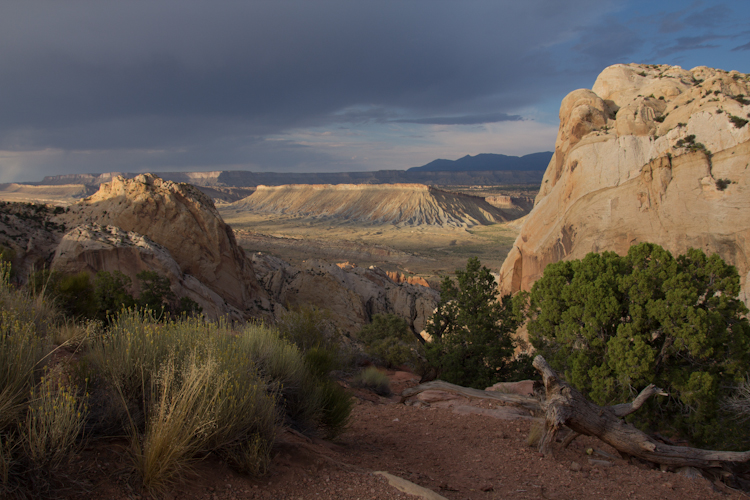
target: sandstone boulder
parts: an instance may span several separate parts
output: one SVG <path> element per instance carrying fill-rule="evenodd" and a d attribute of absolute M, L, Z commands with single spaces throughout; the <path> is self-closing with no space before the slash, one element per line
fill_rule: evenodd
<path fill-rule="evenodd" d="M 129 277 L 134 285 L 137 283 L 137 274 L 144 270 L 155 271 L 169 279 L 172 291 L 176 297 L 189 297 L 200 305 L 204 313 L 210 318 L 227 317 L 238 320 L 243 318 L 242 312 L 225 302 L 223 298 L 199 281 L 196 277 L 182 272 L 180 266 L 173 258 L 166 248 L 154 242 L 150 238 L 134 232 L 126 232 L 113 226 L 81 225 L 66 233 L 57 247 L 52 263 L 54 269 L 67 273 L 77 273 L 83 271 L 93 274 L 99 271 L 118 271 Z M 130 292 L 137 296 L 138 290 L 134 288 Z"/>
<path fill-rule="evenodd" d="M 231 228 L 223 222 L 211 199 L 194 186 L 163 180 L 152 174 L 143 174 L 131 179 L 116 177 L 111 182 L 102 184 L 98 192 L 80 202 L 70 213 L 71 223 L 80 224 L 93 223 L 118 227 L 125 231 L 147 236 L 150 240 L 164 247 L 178 264 L 180 273 L 194 277 L 213 292 L 221 296 L 230 308 L 241 311 L 245 317 L 262 315 L 271 305 L 265 292 L 258 283 L 250 261 L 236 242 Z"/>
<path fill-rule="evenodd" d="M 546 172 L 532 212 L 524 220 L 521 231 L 499 274 L 502 294 L 530 289 L 547 264 L 564 259 L 582 258 L 589 252 L 610 250 L 624 255 L 632 244 L 646 241 L 660 244 L 676 255 L 693 246 L 718 255 L 739 269 L 744 295 L 750 272 L 750 162 L 750 127 L 731 117 L 750 118 L 750 75 L 701 67 L 688 71 L 678 67 L 633 64 L 608 67 L 597 79 L 592 90 L 576 90 L 563 100 L 555 152 Z"/>

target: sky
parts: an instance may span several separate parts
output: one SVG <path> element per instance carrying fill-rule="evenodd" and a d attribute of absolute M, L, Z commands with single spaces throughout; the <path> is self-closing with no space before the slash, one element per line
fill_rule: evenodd
<path fill-rule="evenodd" d="M 46 175 L 110 172 L 245 170 L 260 172 L 331 172 L 411 168 L 439 158 L 452 159 L 483 153 L 520 155 L 554 149 L 560 100 L 572 90 L 591 87 L 603 68 L 618 63 L 672 64 L 688 69 L 701 65 L 750 73 L 750 1 L 478 0 L 0 0 L 0 182 L 40 181 Z"/>

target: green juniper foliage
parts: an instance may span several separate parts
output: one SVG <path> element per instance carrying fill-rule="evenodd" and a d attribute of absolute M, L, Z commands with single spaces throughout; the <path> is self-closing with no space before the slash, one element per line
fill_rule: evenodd
<path fill-rule="evenodd" d="M 511 335 L 522 323 L 523 317 L 521 307 L 522 301 L 507 295 L 498 300 L 497 284 L 489 269 L 481 265 L 480 261 L 475 257 L 468 260 L 466 270 L 457 270 L 458 285 L 446 277 L 441 286 L 441 300 L 427 328 L 433 340 L 426 345 L 428 362 L 437 369 L 440 378 L 449 382 L 477 388 L 484 388 L 500 381 L 517 380 L 529 374 L 524 368 L 530 365 L 526 356 L 513 360 L 516 342 Z"/>
<path fill-rule="evenodd" d="M 419 353 L 422 349 L 420 343 L 404 319 L 392 314 L 375 314 L 371 323 L 363 326 L 358 335 L 359 339 L 365 344 L 366 353 L 383 361 L 387 367 L 396 367 L 407 363 L 418 364 Z"/>
<path fill-rule="evenodd" d="M 590 253 L 582 260 L 564 261 L 549 265 L 531 290 L 528 330 L 532 344 L 559 373 L 597 404 L 604 405 L 626 402 L 651 382 L 670 393 L 669 398 L 652 398 L 645 407 L 631 417 L 641 427 L 674 433 L 689 438 L 694 445 L 730 448 L 745 447 L 750 437 L 749 429 L 722 413 L 721 404 L 744 378 L 750 366 L 750 326 L 745 315 L 749 311 L 737 297 L 740 290 L 738 272 L 715 254 L 708 257 L 700 250 L 692 249 L 676 258 L 658 245 L 645 243 L 632 247 L 624 258 L 612 252 Z"/>

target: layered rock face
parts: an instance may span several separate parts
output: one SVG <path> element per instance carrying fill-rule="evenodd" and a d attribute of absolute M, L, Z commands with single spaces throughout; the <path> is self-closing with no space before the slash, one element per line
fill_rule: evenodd
<path fill-rule="evenodd" d="M 240 311 L 244 317 L 257 316 L 259 311 L 270 310 L 270 302 L 257 281 L 250 261 L 236 242 L 231 228 L 224 223 L 211 200 L 194 186 L 165 181 L 151 174 L 144 174 L 131 179 L 118 177 L 100 187 L 98 192 L 82 201 L 71 211 L 70 218 L 73 224 L 97 224 L 116 227 L 126 232 L 144 236 L 164 248 L 178 265 L 181 276 L 194 278 L 221 299 L 218 308 L 226 307 Z M 69 258 L 67 262 L 90 262 L 93 257 L 87 241 L 101 242 L 101 238 L 95 237 L 86 229 L 71 235 L 69 239 L 81 238 L 79 243 L 70 242 L 67 247 L 83 251 L 89 256 Z M 112 254 L 111 250 L 102 248 L 99 253 Z M 55 258 L 60 263 L 61 255 Z M 105 261 L 111 257 L 100 257 Z"/>
<path fill-rule="evenodd" d="M 572 91 L 561 103 L 559 129 L 555 149 L 531 213 L 526 218 L 515 243 L 500 271 L 500 289 L 505 294 L 528 289 L 542 274 L 546 265 L 560 260 L 581 258 L 588 253 L 608 250 L 623 254 L 636 242 L 657 242 L 677 256 L 692 246 L 720 256 L 738 268 L 745 293 L 750 267 L 750 129 L 750 75 L 701 67 L 687 71 L 675 66 L 614 65 L 602 71 L 591 90 Z"/>
<path fill-rule="evenodd" d="M 360 184 L 341 184 L 337 185 L 289 185 L 273 187 L 259 186 L 252 195 L 231 205 L 233 209 L 314 217 L 328 217 L 359 222 L 381 224 L 419 225 L 424 224 L 451 227 L 467 227 L 505 221 L 512 217 L 479 197 L 447 192 L 419 184 L 392 184 L 382 185 Z"/>
<path fill-rule="evenodd" d="M 253 254 L 253 263 L 260 281 L 273 299 L 279 303 L 288 306 L 310 304 L 330 311 L 332 320 L 345 332 L 355 333 L 365 324 L 370 322 L 374 314 L 395 314 L 407 320 L 414 332 L 422 332 L 428 319 L 432 314 L 439 300 L 438 292 L 430 288 L 403 282 L 395 283 L 386 272 L 376 267 L 364 268 L 352 265 L 338 265 L 314 260 L 306 261 L 301 267 L 295 267 L 275 257 L 263 254 Z"/>
<path fill-rule="evenodd" d="M 201 306 L 204 313 L 210 318 L 227 317 L 243 319 L 242 311 L 226 303 L 223 298 L 193 276 L 182 272 L 181 267 L 166 248 L 154 242 L 146 236 L 133 232 L 126 232 L 114 226 L 81 225 L 66 233 L 57 247 L 52 263 L 52 268 L 68 273 L 75 273 L 83 271 L 93 274 L 99 271 L 118 271 L 129 277 L 133 284 L 137 283 L 137 274 L 144 270 L 155 271 L 169 279 L 172 291 L 178 297 L 189 297 Z M 129 290 L 137 295 L 138 290 Z"/>

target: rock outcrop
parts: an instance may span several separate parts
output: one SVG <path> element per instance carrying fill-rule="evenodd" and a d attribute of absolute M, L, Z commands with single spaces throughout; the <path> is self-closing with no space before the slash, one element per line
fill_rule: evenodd
<path fill-rule="evenodd" d="M 332 218 L 343 221 L 378 224 L 394 224 L 412 226 L 425 224 L 448 227 L 469 227 L 505 221 L 520 216 L 514 212 L 514 217 L 490 204 L 480 197 L 448 192 L 420 184 L 393 184 L 375 185 L 369 184 L 311 185 L 296 185 L 272 186 L 259 186 L 251 196 L 232 204 L 230 208 L 239 211 L 251 211 L 292 215 L 305 217 Z"/>
<path fill-rule="evenodd" d="M 133 284 L 137 283 L 137 274 L 144 270 L 155 271 L 169 279 L 172 291 L 178 297 L 189 297 L 201 306 L 203 312 L 210 318 L 224 317 L 243 319 L 243 312 L 227 304 L 221 296 L 210 289 L 194 276 L 182 272 L 181 267 L 166 248 L 154 242 L 146 236 L 133 232 L 127 232 L 113 226 L 81 225 L 66 233 L 57 247 L 52 263 L 52 268 L 68 273 L 76 273 L 84 270 L 92 275 L 99 271 L 118 271 L 129 277 Z M 138 290 L 129 290 L 136 295 Z"/>
<path fill-rule="evenodd" d="M 194 186 L 165 181 L 152 174 L 143 174 L 131 179 L 117 177 L 108 183 L 102 184 L 98 192 L 83 200 L 70 211 L 70 226 L 95 223 L 104 226 L 114 226 L 126 232 L 145 236 L 168 251 L 183 275 L 193 277 L 218 296 L 228 307 L 242 312 L 245 317 L 256 316 L 270 309 L 268 297 L 258 283 L 250 261 L 236 242 L 231 228 L 224 223 L 211 200 Z"/>
<path fill-rule="evenodd" d="M 306 261 L 301 267 L 295 267 L 275 257 L 264 254 L 253 254 L 253 264 L 259 279 L 273 300 L 288 307 L 309 304 L 330 311 L 332 319 L 339 328 L 348 333 L 355 333 L 376 314 L 395 314 L 407 320 L 411 328 L 416 332 L 423 330 L 427 320 L 432 314 L 439 300 L 439 292 L 427 287 L 405 283 L 396 283 L 388 277 L 387 273 L 376 267 L 364 268 L 351 265 L 338 265 L 314 260 Z"/>
<path fill-rule="evenodd" d="M 693 246 L 710 253 L 717 253 L 739 270 L 744 291 L 750 269 L 750 147 L 750 75 L 701 67 L 688 71 L 669 65 L 612 65 L 600 74 L 591 90 L 576 90 L 563 99 L 560 110 L 560 126 L 553 155 L 534 205 L 500 271 L 502 293 L 528 290 L 550 262 L 584 257 L 588 252 L 610 250 L 624 255 L 632 244 L 648 241 L 659 244 L 678 255 Z"/>

